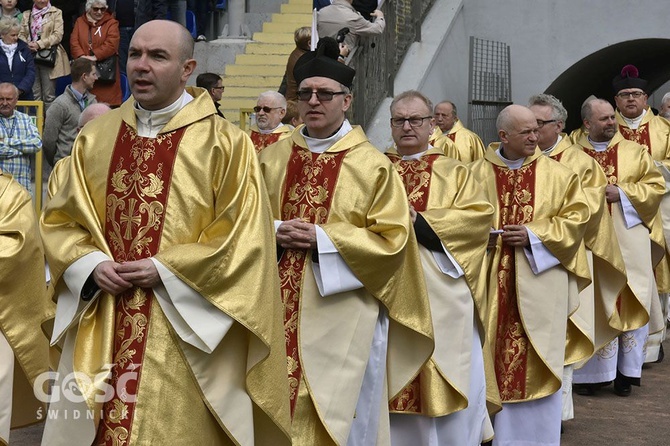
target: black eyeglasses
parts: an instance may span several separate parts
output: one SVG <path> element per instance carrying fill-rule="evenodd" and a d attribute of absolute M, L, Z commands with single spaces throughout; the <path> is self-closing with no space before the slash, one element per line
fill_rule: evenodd
<path fill-rule="evenodd" d="M 555 119 L 551 120 L 544 120 L 536 119 L 538 128 L 540 128 L 544 127 L 544 125 L 557 122 L 558 120 Z"/>
<path fill-rule="evenodd" d="M 270 107 L 266 106 L 262 107 L 258 106 L 256 106 L 252 109 L 257 113 L 261 111 L 261 110 L 265 112 L 266 113 L 270 113 L 271 111 L 275 109 L 280 109 L 284 107 Z"/>
<path fill-rule="evenodd" d="M 99 12 L 103 12 L 107 10 L 107 7 L 91 7 L 90 9 L 93 11 Z"/>
<path fill-rule="evenodd" d="M 433 118 L 431 116 L 427 116 L 425 117 L 421 117 L 399 118 L 391 118 L 390 121 L 392 127 L 398 128 L 403 127 L 405 122 L 408 122 L 411 127 L 414 128 L 419 127 L 423 125 L 424 120 Z"/>
<path fill-rule="evenodd" d="M 335 95 L 341 95 L 348 94 L 344 91 L 339 91 L 335 92 L 326 90 L 299 90 L 297 93 L 298 99 L 301 101 L 307 101 L 311 100 L 312 96 L 316 93 L 317 99 L 321 102 L 327 102 L 332 101 Z"/>
<path fill-rule="evenodd" d="M 636 99 L 640 97 L 646 93 L 638 91 L 634 91 L 632 92 L 621 92 L 616 95 L 618 97 L 622 99 L 626 99 L 630 97 L 632 97 Z"/>

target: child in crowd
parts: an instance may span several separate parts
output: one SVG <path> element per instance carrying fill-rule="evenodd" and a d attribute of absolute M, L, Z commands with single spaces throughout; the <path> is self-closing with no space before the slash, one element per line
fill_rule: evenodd
<path fill-rule="evenodd" d="M 22 14 L 20 10 L 16 8 L 17 0 L 0 0 L 0 5 L 2 9 L 2 17 L 8 17 L 15 18 L 21 23 L 22 18 Z"/>

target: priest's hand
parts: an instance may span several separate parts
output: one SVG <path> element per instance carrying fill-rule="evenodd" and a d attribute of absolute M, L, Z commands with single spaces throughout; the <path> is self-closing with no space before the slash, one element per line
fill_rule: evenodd
<path fill-rule="evenodd" d="M 522 225 L 507 225 L 503 227 L 503 232 L 501 235 L 503 243 L 512 246 L 517 246 L 522 247 L 529 246 L 530 243 L 528 233 L 526 227 Z"/>
<path fill-rule="evenodd" d="M 417 213 L 415 209 L 411 206 L 409 208 L 411 220 L 413 224 L 416 223 Z"/>
<path fill-rule="evenodd" d="M 616 185 L 608 184 L 605 189 L 606 199 L 607 203 L 619 202 L 621 198 L 620 199 L 619 189 Z"/>
<path fill-rule="evenodd" d="M 144 259 L 122 263 L 117 267 L 117 272 L 121 278 L 131 283 L 135 286 L 145 288 L 151 288 L 161 283 L 161 279 L 155 265 L 151 259 L 147 258 Z"/>
<path fill-rule="evenodd" d="M 292 220 L 284 221 L 277 230 L 276 235 L 277 242 L 282 248 L 289 249 L 314 249 L 317 247 L 316 240 L 316 232 L 315 225 L 310 223 L 305 222 L 299 219 L 294 219 Z"/>
<path fill-rule="evenodd" d="M 120 264 L 108 260 L 100 263 L 96 266 L 93 272 L 93 279 L 101 290 L 115 296 L 133 287 L 133 284 L 121 277 L 116 270 Z"/>

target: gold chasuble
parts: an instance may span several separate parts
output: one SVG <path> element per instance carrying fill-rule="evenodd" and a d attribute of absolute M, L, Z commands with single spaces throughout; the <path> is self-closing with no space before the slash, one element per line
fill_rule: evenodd
<path fill-rule="evenodd" d="M 250 127 L 249 135 L 255 148 L 257 154 L 259 153 L 268 146 L 275 143 L 281 139 L 283 139 L 289 136 L 293 130 L 292 128 L 286 125 L 281 125 L 271 133 L 264 134 L 260 132 L 260 128 L 255 124 Z"/>
<path fill-rule="evenodd" d="M 477 160 L 483 158 L 485 152 L 485 148 L 483 143 L 477 134 L 464 127 L 459 118 L 454 124 L 447 134 L 437 138 L 433 144 L 434 146 L 443 150 L 447 156 L 457 159 L 466 164 Z M 453 145 L 448 144 L 448 141 L 453 141 Z M 455 148 L 455 153 L 450 153 Z"/>
<path fill-rule="evenodd" d="M 42 323 L 53 316 L 53 305 L 48 298 L 45 277 L 44 256 L 37 226 L 37 220 L 30 194 L 9 175 L 0 172 L 0 285 L 2 290 L 0 294 L 0 405 L 0 445 L 7 445 L 10 426 L 14 428 L 40 421 L 45 414 L 44 405 L 35 398 L 32 387 L 39 375 L 49 371 L 49 350 L 48 339 L 40 328 Z"/>
<path fill-rule="evenodd" d="M 637 129 L 630 129 L 618 109 L 615 113 L 619 131 L 624 139 L 640 144 L 650 154 L 654 161 L 662 162 L 666 167 L 670 168 L 670 122 L 662 117 L 654 115 L 650 107 L 648 106 L 645 114 Z"/>
<path fill-rule="evenodd" d="M 560 389 L 565 356 L 567 319 L 578 308 L 577 293 L 590 284 L 590 278 L 583 238 L 590 214 L 587 202 L 576 174 L 544 156 L 537 149 L 534 155 L 525 159 L 521 169 L 509 169 L 495 152 L 498 143 L 490 145 L 484 158 L 470 165 L 471 169 L 484 188 L 495 209 L 494 228 L 500 229 L 509 224 L 524 225 L 537 236 L 542 243 L 561 264 L 534 275 L 523 248 L 515 248 L 502 244 L 500 236 L 495 250 L 491 250 L 491 267 L 489 273 L 489 306 L 486 330 L 495 357 L 495 371 L 502 402 L 509 403 L 533 400 L 553 394 Z"/>
<path fill-rule="evenodd" d="M 434 347 L 430 310 L 424 282 L 419 274 L 420 262 L 403 187 L 389 160 L 369 143 L 363 130 L 357 126 L 323 153 L 311 153 L 299 129 L 261 154 L 259 158 L 275 219 L 281 221 L 297 218 L 316 224 L 325 231 L 343 260 L 364 287 L 323 297 L 319 294 L 313 270 L 314 253 L 310 250 L 285 249 L 278 262 L 284 310 L 287 371 L 291 389 L 293 445 L 345 445 L 353 422 L 376 324 L 381 310 L 388 313 L 389 323 L 386 365 L 387 390 L 383 397 L 393 398 L 415 377 L 431 355 Z M 380 407 L 377 444 L 389 444 L 388 406 Z M 321 275 L 332 273 L 321 268 Z"/>
<path fill-rule="evenodd" d="M 403 180 L 409 203 L 422 217 L 463 270 L 463 278 L 453 278 L 441 272 L 430 250 L 419 244 L 423 272 L 428 288 L 436 347 L 430 362 L 403 392 L 390 402 L 390 410 L 399 413 L 413 413 L 433 417 L 443 416 L 466 408 L 469 404 L 467 397 L 470 380 L 473 323 L 481 330 L 486 318 L 486 251 L 493 210 L 485 195 L 466 166 L 446 156 L 438 148 L 431 148 L 418 159 L 404 160 L 396 151 L 386 153 Z M 487 383 L 492 385 L 487 396 L 495 411 L 500 402 L 494 376 L 491 372 L 487 378 Z M 480 330 L 480 338 L 483 343 L 484 360 L 488 371 L 492 372 L 492 359 L 484 333 Z"/>
<path fill-rule="evenodd" d="M 579 145 L 585 153 L 594 158 L 606 175 L 609 184 L 614 184 L 624 192 L 637 212 L 643 224 L 631 228 L 627 228 L 619 205 L 609 205 L 626 268 L 628 284 L 638 302 L 622 297 L 617 304 L 621 321 L 622 331 L 629 331 L 644 326 L 649 320 L 652 296 L 649 274 L 645 267 L 651 257 L 652 265 L 656 265 L 663 256 L 665 246 L 662 231 L 651 229 L 660 227 L 659 205 L 665 190 L 663 178 L 647 151 L 640 145 L 625 139 L 618 132 L 609 143 L 606 150 L 602 152 L 596 152 L 585 136 L 579 141 Z M 651 238 L 651 251 L 647 243 Z"/>
<path fill-rule="evenodd" d="M 586 359 L 617 336 L 627 326 L 621 319 L 620 307 L 625 307 L 624 312 L 635 311 L 631 307 L 640 309 L 637 301 L 626 283 L 625 266 L 610 214 L 607 210 L 604 190 L 607 180 L 602 170 L 596 161 L 584 153 L 579 145 L 574 145 L 566 134 L 561 134 L 562 139 L 550 153 L 550 157 L 577 174 L 588 202 L 591 216 L 586 227 L 584 242 L 591 258 L 590 263 L 593 281 L 591 285 L 581 292 L 579 309 L 571 315 L 568 330 L 568 340 L 566 354 L 566 364 L 571 364 Z M 586 336 L 589 345 L 578 342 Z M 579 332 L 574 332 L 575 327 Z"/>
<path fill-rule="evenodd" d="M 89 302 L 80 301 L 60 342 L 64 347 L 58 373 L 76 372 L 86 379 L 77 381 L 85 400 L 78 406 L 73 402 L 52 403 L 51 409 L 59 410 L 59 418 L 46 422 L 45 439 L 49 445 L 148 445 L 185 443 L 196 444 L 289 445 L 289 415 L 279 293 L 271 217 L 251 139 L 226 120 L 219 119 L 206 90 L 194 88 L 187 91 L 196 98 L 176 113 L 154 138 L 138 136 L 133 99 L 86 126 L 76 140 L 66 174 L 61 173 L 40 224 L 60 310 L 66 296 L 73 263 L 87 255 L 103 253 L 116 262 L 153 258 L 175 276 L 154 289 L 136 287 L 114 297 L 102 291 Z M 201 327 L 191 328 L 189 316 L 196 307 L 226 314 L 231 326 L 213 344 L 202 330 L 210 323 L 198 318 Z M 181 296 L 170 294 L 171 307 L 162 296 L 176 284 L 188 290 Z M 80 423 L 65 418 L 73 408 L 89 412 Z M 70 298 L 78 299 L 80 292 L 71 291 Z"/>

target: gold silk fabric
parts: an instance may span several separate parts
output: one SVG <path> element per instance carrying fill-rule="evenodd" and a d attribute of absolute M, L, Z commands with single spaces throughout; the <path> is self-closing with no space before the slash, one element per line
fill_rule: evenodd
<path fill-rule="evenodd" d="M 430 362 L 421 373 L 391 404 L 391 410 L 399 413 L 412 412 L 434 417 L 446 415 L 465 408 L 468 403 L 467 399 L 470 371 L 472 320 L 479 327 L 483 327 L 486 311 L 486 251 L 493 209 L 483 192 L 466 166 L 444 155 L 439 149 L 431 148 L 417 160 L 404 160 L 396 151 L 386 152 L 403 179 L 410 204 L 419 212 L 464 271 L 464 277 L 454 279 L 439 270 L 429 249 L 420 246 L 423 273 L 428 287 L 436 342 L 436 348 Z M 499 404 L 498 392 L 495 386 L 495 377 L 492 373 L 487 376 L 487 383 L 492 384 L 487 400 L 495 406 Z M 479 338 L 485 343 L 484 360 L 488 366 L 493 361 L 482 331 Z M 446 300 L 442 299 L 446 295 L 451 297 Z"/>
<path fill-rule="evenodd" d="M 485 151 L 484 145 L 480 137 L 476 134 L 463 126 L 460 120 L 457 120 L 447 134 L 443 135 L 435 140 L 432 144 L 436 147 L 441 148 L 447 156 L 457 159 L 466 164 L 477 160 L 483 158 Z M 453 142 L 453 145 L 448 144 L 449 140 Z M 455 153 L 451 151 L 455 149 Z"/>
<path fill-rule="evenodd" d="M 336 185 L 325 188 L 314 182 L 312 190 L 331 194 L 327 218 L 319 224 L 336 247 L 340 255 L 364 288 L 323 297 L 318 292 L 312 270 L 311 251 L 306 252 L 297 316 L 298 346 L 304 384 L 300 384 L 293 422 L 293 444 L 346 444 L 370 350 L 370 345 L 380 306 L 388 313 L 389 321 L 387 368 L 388 397 L 393 398 L 415 377 L 431 355 L 434 347 L 429 304 L 423 279 L 418 273 L 420 267 L 417 244 L 413 234 L 405 192 L 401 181 L 388 159 L 370 144 L 362 129 L 357 126 L 319 156 L 311 154 L 300 131 L 293 132 L 291 137 L 280 141 L 269 150 L 263 151 L 259 158 L 275 219 L 280 220 L 285 213 L 284 192 L 295 186 L 287 177 L 289 170 L 288 163 L 295 151 L 304 152 L 302 156 L 328 159 L 342 152 L 346 152 L 341 160 Z M 381 408 L 380 417 L 388 417 L 388 409 Z M 381 444 L 391 441 L 387 437 Z"/>
<path fill-rule="evenodd" d="M 485 158 L 470 165 L 472 172 L 482 185 L 495 210 L 493 220 L 496 230 L 505 222 L 524 224 L 561 263 L 538 275 L 533 274 L 522 248 L 509 249 L 503 245 L 500 236 L 494 249 L 489 252 L 490 260 L 488 294 L 489 304 L 486 325 L 487 336 L 495 355 L 496 371 L 502 402 L 528 401 L 548 396 L 560 389 L 564 359 L 568 315 L 578 306 L 570 297 L 590 284 L 590 278 L 583 237 L 590 214 L 587 202 L 576 174 L 542 155 L 538 149 L 532 157 L 527 157 L 518 172 L 512 172 L 496 154 L 497 144 L 492 144 L 487 150 Z M 504 333 L 499 332 L 499 322 L 509 317 L 510 324 Z M 501 188 L 513 187 L 502 196 Z"/>
<path fill-rule="evenodd" d="M 550 153 L 550 157 L 570 169 L 577 174 L 589 205 L 591 216 L 587 225 L 584 238 L 586 248 L 593 253 L 593 285 L 580 294 L 580 306 L 576 313 L 571 316 L 570 322 L 575 326 L 568 328 L 568 350 L 566 354 L 566 363 L 584 360 L 584 355 L 590 356 L 587 351 L 580 352 L 579 333 L 570 333 L 572 328 L 588 336 L 590 345 L 587 350 L 597 349 L 609 343 L 624 328 L 616 300 L 621 299 L 619 306 L 624 305 L 627 309 L 635 298 L 626 284 L 625 266 L 605 197 L 605 189 L 607 179 L 597 162 L 582 151 L 580 146 L 574 145 L 567 135 L 561 133 L 562 139 Z"/>
<path fill-rule="evenodd" d="M 271 133 L 265 134 L 261 133 L 260 130 L 256 124 L 250 126 L 249 135 L 252 141 L 257 154 L 259 153 L 267 147 L 275 143 L 281 139 L 283 139 L 289 136 L 293 130 L 292 128 L 286 125 L 282 125 L 276 129 Z"/>
<path fill-rule="evenodd" d="M 44 411 L 43 404 L 35 399 L 31 387 L 39 375 L 49 371 L 49 344 L 47 335 L 41 331 L 41 324 L 54 315 L 54 306 L 48 297 L 45 276 L 44 254 L 37 226 L 37 219 L 30 194 L 9 175 L 0 172 L 0 278 L 2 289 L 0 296 L 0 330 L 13 352 L 15 358 L 14 367 L 14 389 L 12 401 L 2 401 L 2 405 L 12 405 L 12 428 L 18 427 L 38 421 L 38 410 Z M 7 440 L 0 437 L 0 444 Z"/>
<path fill-rule="evenodd" d="M 160 213 L 153 208 L 136 206 L 125 224 L 135 224 L 144 212 L 163 224 L 155 258 L 183 282 L 235 322 L 212 353 L 208 355 L 179 339 L 155 298 L 150 300 L 151 319 L 145 330 L 146 352 L 138 388 L 132 434 L 118 444 L 172 444 L 176 438 L 187 438 L 195 444 L 290 444 L 288 393 L 273 232 L 270 211 L 253 146 L 248 136 L 226 121 L 216 118 L 214 107 L 205 89 L 187 89 L 195 99 L 180 110 L 159 132 L 157 140 L 174 131 L 183 131 L 176 153 L 171 179 L 147 175 L 139 168 L 133 175 L 142 181 L 141 195 L 149 197 L 164 189 L 167 199 Z M 78 258 L 98 250 L 113 257 L 104 232 L 108 206 L 107 187 L 127 185 L 127 177 L 115 174 L 117 166 L 110 165 L 117 135 L 121 126 L 137 129 L 132 99 L 86 127 L 76 139 L 66 176 L 62 174 L 41 220 L 41 231 L 55 287 L 62 286 L 63 272 Z M 75 336 L 71 369 L 86 374 L 93 382 L 106 364 L 113 363 L 112 351 L 116 313 L 115 297 L 102 292 L 67 334 Z M 102 405 L 88 394 L 86 404 L 98 414 Z M 151 152 L 141 152 L 144 160 L 151 159 Z M 244 400 L 244 406 L 231 403 Z"/>
<path fill-rule="evenodd" d="M 620 133 L 626 139 L 641 145 L 650 154 L 654 161 L 661 161 L 665 166 L 670 168 L 670 122 L 663 117 L 655 115 L 648 105 L 645 115 L 636 130 L 634 130 L 628 127 L 620 112 L 617 110 L 615 114 Z"/>

